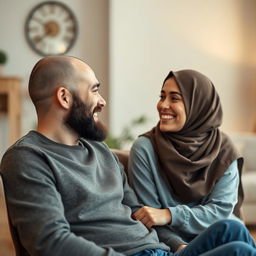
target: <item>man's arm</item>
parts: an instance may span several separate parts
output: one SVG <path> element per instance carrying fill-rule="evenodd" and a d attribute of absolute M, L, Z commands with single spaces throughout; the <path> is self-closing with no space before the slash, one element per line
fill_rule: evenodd
<path fill-rule="evenodd" d="M 132 188 L 130 186 L 128 182 L 127 176 L 124 170 L 124 166 L 123 165 L 119 160 L 115 153 L 114 155 L 120 170 L 122 177 L 123 187 L 124 195 L 123 200 L 123 204 L 127 205 L 128 206 L 132 209 L 132 212 L 134 212 L 143 207 L 143 205 L 139 203 L 136 195 Z"/>

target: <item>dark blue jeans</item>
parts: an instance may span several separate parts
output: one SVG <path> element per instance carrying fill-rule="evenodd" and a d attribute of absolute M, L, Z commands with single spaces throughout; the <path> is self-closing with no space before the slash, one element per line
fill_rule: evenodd
<path fill-rule="evenodd" d="M 241 223 L 237 221 L 233 220 L 223 220 L 219 221 L 212 225 L 194 239 L 183 249 L 177 252 L 173 253 L 161 250 L 146 250 L 136 254 L 133 256 L 147 256 L 151 255 L 160 256 L 168 256 L 172 255 L 177 256 L 199 256 L 197 255 L 207 256 L 256 256 L 256 248 L 255 243 L 249 233 L 245 226 Z"/>

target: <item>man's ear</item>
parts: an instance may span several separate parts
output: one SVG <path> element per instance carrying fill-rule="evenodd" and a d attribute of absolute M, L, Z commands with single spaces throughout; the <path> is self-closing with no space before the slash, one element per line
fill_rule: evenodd
<path fill-rule="evenodd" d="M 69 109 L 71 107 L 72 103 L 72 95 L 69 90 L 64 87 L 59 87 L 56 92 L 56 94 L 57 100 L 62 107 L 66 109 Z"/>

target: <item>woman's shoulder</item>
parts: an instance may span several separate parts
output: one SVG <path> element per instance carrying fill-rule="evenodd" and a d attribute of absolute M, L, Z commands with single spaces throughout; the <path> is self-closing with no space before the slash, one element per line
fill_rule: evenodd
<path fill-rule="evenodd" d="M 139 155 L 143 157 L 149 156 L 151 157 L 155 154 L 154 151 L 153 146 L 150 140 L 150 138 L 143 136 L 141 136 L 137 138 L 133 144 L 131 150 L 131 155 Z"/>
<path fill-rule="evenodd" d="M 149 164 L 151 167 L 151 171 L 153 171 L 154 167 L 153 169 L 152 166 L 156 166 L 157 164 L 156 165 L 157 162 L 155 152 L 152 144 L 150 138 L 143 136 L 141 136 L 136 139 L 136 140 L 133 144 L 133 145 L 130 151 L 130 156 L 131 162 L 141 163 L 141 162 Z M 142 170 L 144 168 L 143 166 Z"/>
<path fill-rule="evenodd" d="M 132 146 L 132 149 L 138 150 L 145 149 L 153 149 L 153 147 L 151 142 L 149 138 L 145 136 L 141 136 L 137 138 L 134 142 Z"/>

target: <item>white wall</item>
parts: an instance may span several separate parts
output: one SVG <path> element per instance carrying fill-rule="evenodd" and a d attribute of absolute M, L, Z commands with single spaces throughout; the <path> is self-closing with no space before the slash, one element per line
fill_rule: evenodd
<path fill-rule="evenodd" d="M 27 86 L 29 75 L 34 65 L 41 57 L 31 49 L 26 41 L 24 33 L 24 26 L 27 15 L 34 6 L 43 1 L 25 0 L 0 0 L 0 48 L 8 53 L 8 62 L 5 68 L 5 75 L 17 76 L 21 77 L 23 81 L 22 118 L 22 136 L 30 129 L 35 128 L 36 118 L 34 108 L 29 99 L 27 93 Z M 74 46 L 67 54 L 75 56 L 84 59 L 93 69 L 102 85 L 102 95 L 108 100 L 108 0 L 63 0 L 62 2 L 67 4 L 75 14 L 78 20 L 79 32 L 77 40 Z M 0 140 L 0 152 L 6 149 L 7 145 L 4 141 L 6 130 L 6 121 L 4 117 L 0 117 L 0 129 L 1 133 Z M 108 123 L 108 106 L 101 115 L 104 122 Z"/>
<path fill-rule="evenodd" d="M 111 129 L 114 134 L 119 134 L 123 126 L 130 122 L 130 120 L 143 114 L 151 119 L 146 126 L 141 128 L 141 132 L 152 127 L 158 120 L 155 106 L 157 101 L 161 85 L 164 78 L 170 70 L 189 69 L 195 69 L 207 75 L 214 83 L 221 97 L 224 113 L 224 120 L 222 128 L 227 131 L 251 131 L 256 123 L 256 96 L 256 79 L 255 74 L 256 60 L 255 56 L 256 30 L 256 1 L 250 0 L 178 0 L 110 0 L 110 83 L 111 87 L 110 98 L 111 103 L 110 110 Z"/>
<path fill-rule="evenodd" d="M 155 108 L 162 82 L 169 70 L 176 70 L 186 68 L 197 69 L 211 78 L 220 94 L 224 111 L 224 120 L 223 129 L 229 131 L 250 131 L 255 129 L 256 75 L 255 69 L 256 63 L 256 1 L 252 0 L 148 0 L 110 0 L 110 8 L 108 14 L 108 0 L 63 0 L 73 11 L 77 15 L 79 24 L 79 36 L 74 48 L 67 54 L 76 56 L 86 60 L 95 71 L 102 84 L 103 96 L 108 100 L 111 132 L 117 135 L 130 120 L 144 114 L 151 119 L 149 123 L 134 133 L 140 133 L 152 127 L 158 120 Z M 29 11 L 40 1 L 28 0 L 0 0 L 0 49 L 6 50 L 10 57 L 4 72 L 8 75 L 20 76 L 23 80 L 23 88 L 26 89 L 29 74 L 34 64 L 40 57 L 29 48 L 24 35 L 24 24 Z M 35 121 L 34 109 L 28 98 L 23 96 L 22 134 L 33 128 Z M 108 122 L 108 107 L 102 115 L 103 121 Z M 1 139 L 6 136 L 0 119 Z M 108 81 L 110 77 L 110 87 L 108 90 Z M 108 15 L 110 20 L 108 32 Z M 0 140 L 0 151 L 2 142 Z"/>

